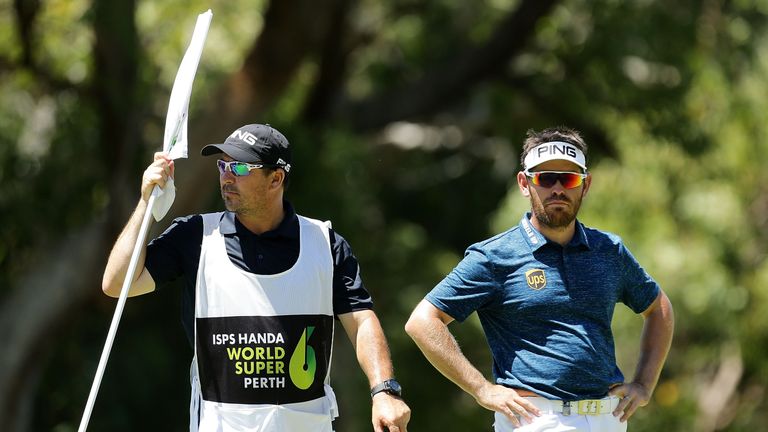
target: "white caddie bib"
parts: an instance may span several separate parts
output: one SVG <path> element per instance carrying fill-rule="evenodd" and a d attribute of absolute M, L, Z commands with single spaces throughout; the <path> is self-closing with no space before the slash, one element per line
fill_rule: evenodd
<path fill-rule="evenodd" d="M 328 233 L 329 224 L 299 216 L 300 254 L 294 266 L 285 272 L 273 275 L 256 275 L 238 268 L 230 261 L 219 227 L 222 213 L 203 214 L 204 230 L 196 289 L 195 326 L 195 354 L 191 366 L 192 397 L 190 408 L 190 430 L 204 432 L 231 432 L 240 431 L 269 432 L 285 431 L 332 432 L 331 421 L 338 415 L 335 397 L 329 383 L 334 327 L 332 296 L 333 262 Z"/>

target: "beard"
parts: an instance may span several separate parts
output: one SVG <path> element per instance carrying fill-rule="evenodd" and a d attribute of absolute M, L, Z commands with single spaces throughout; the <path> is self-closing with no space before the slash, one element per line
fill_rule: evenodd
<path fill-rule="evenodd" d="M 241 216 L 248 216 L 264 214 L 267 208 L 267 203 L 265 198 L 266 192 L 263 190 L 250 188 L 244 193 L 238 185 L 230 184 L 225 184 L 220 187 L 221 196 L 227 210 Z M 227 192 L 233 193 L 230 196 Z"/>
<path fill-rule="evenodd" d="M 533 193 L 530 195 L 531 207 L 533 212 L 540 224 L 552 229 L 562 229 L 567 227 L 575 220 L 581 205 L 583 194 L 573 201 L 564 194 L 553 194 L 542 202 L 537 194 Z M 548 202 L 557 200 L 568 203 L 571 206 L 545 206 Z"/>
<path fill-rule="evenodd" d="M 225 208 L 229 211 L 235 212 L 236 213 L 240 206 L 240 197 L 239 192 L 235 186 L 231 185 L 225 185 L 221 187 L 221 195 L 225 205 Z M 232 198 L 232 196 L 228 196 L 225 192 L 239 193 Z"/>

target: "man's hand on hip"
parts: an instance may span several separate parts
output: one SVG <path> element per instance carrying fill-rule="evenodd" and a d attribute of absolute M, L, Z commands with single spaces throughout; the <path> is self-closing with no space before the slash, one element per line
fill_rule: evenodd
<path fill-rule="evenodd" d="M 642 384 L 633 382 L 619 385 L 614 387 L 609 391 L 609 395 L 617 396 L 621 399 L 616 409 L 614 410 L 613 415 L 617 417 L 621 416 L 621 421 L 626 422 L 635 412 L 639 408 L 647 405 L 651 396 L 651 392 Z"/>
<path fill-rule="evenodd" d="M 540 414 L 539 410 L 530 402 L 513 389 L 505 386 L 488 383 L 477 392 L 476 399 L 479 404 L 485 408 L 505 415 L 515 427 L 521 427 L 519 416 L 523 418 L 528 422 L 532 422 L 534 417 L 538 417 Z"/>

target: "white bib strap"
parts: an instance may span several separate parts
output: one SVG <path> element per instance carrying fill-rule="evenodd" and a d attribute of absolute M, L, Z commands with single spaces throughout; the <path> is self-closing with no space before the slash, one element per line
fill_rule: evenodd
<path fill-rule="evenodd" d="M 196 357 L 194 357 L 190 369 L 191 396 L 190 401 L 189 432 L 198 432 L 200 405 L 201 396 L 200 393 L 200 383 L 197 374 L 196 361 Z"/>
<path fill-rule="evenodd" d="M 325 395 L 328 400 L 330 407 L 329 411 L 332 419 L 338 418 L 339 414 L 337 400 L 334 392 L 331 386 L 327 384 L 324 384 Z"/>

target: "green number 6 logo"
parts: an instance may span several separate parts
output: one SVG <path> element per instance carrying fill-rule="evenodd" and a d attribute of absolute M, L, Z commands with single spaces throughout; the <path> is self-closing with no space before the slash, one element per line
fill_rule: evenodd
<path fill-rule="evenodd" d="M 291 357 L 289 365 L 289 372 L 291 380 L 296 387 L 303 390 L 308 389 L 314 381 L 317 366 L 315 350 L 306 343 L 314 330 L 314 326 L 308 326 L 302 333 L 302 335 Z"/>

